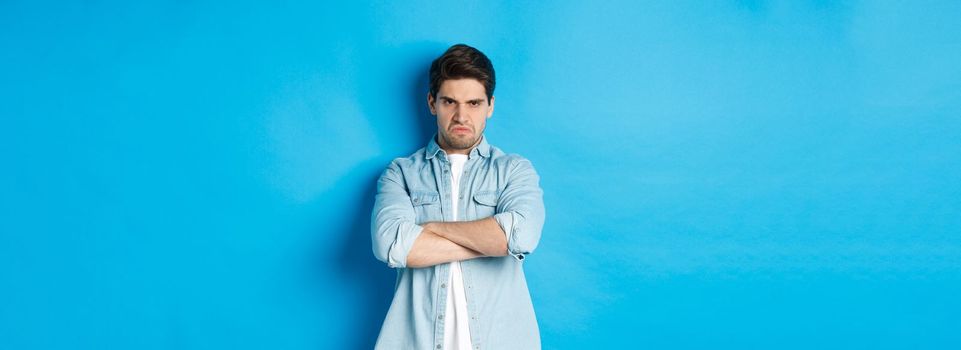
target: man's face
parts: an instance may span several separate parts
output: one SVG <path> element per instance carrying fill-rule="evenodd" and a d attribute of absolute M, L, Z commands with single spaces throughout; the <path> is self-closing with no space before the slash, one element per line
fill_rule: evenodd
<path fill-rule="evenodd" d="M 486 121 L 493 114 L 494 100 L 493 96 L 488 103 L 485 87 L 478 80 L 470 78 L 447 80 L 442 83 L 435 97 L 428 94 L 428 102 L 431 113 L 436 116 L 438 128 L 438 143 L 440 147 L 449 153 L 465 154 L 480 142 L 481 137 L 486 125 Z"/>

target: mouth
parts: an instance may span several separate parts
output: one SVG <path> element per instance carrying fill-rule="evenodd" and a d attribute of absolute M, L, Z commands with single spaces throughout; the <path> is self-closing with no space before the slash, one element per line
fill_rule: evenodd
<path fill-rule="evenodd" d="M 452 133 L 459 134 L 468 134 L 472 132 L 470 128 L 462 127 L 457 127 L 452 129 Z"/>

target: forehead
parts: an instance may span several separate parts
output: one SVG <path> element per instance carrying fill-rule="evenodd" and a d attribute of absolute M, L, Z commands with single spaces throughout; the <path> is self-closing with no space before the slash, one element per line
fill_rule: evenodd
<path fill-rule="evenodd" d="M 459 100 L 467 100 L 481 98 L 486 98 L 486 90 L 482 83 L 475 79 L 471 78 L 465 78 L 461 79 L 451 79 L 443 81 L 440 86 L 438 91 L 438 95 Z"/>

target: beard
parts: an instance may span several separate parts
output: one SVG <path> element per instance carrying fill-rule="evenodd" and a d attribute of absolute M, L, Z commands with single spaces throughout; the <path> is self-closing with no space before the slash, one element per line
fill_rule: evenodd
<path fill-rule="evenodd" d="M 480 135 L 453 135 L 445 133 L 441 133 L 440 136 L 448 148 L 456 150 L 463 150 L 468 149 L 474 146 L 480 139 Z"/>

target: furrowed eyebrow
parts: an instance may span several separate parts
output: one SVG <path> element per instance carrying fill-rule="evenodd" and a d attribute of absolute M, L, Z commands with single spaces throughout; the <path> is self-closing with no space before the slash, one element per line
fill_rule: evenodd
<path fill-rule="evenodd" d="M 438 99 L 446 101 L 450 101 L 452 102 L 459 103 L 461 102 L 449 97 L 442 95 L 438 97 Z M 466 103 L 478 103 L 478 104 L 486 100 L 482 98 L 478 99 L 474 99 L 466 101 Z"/>

